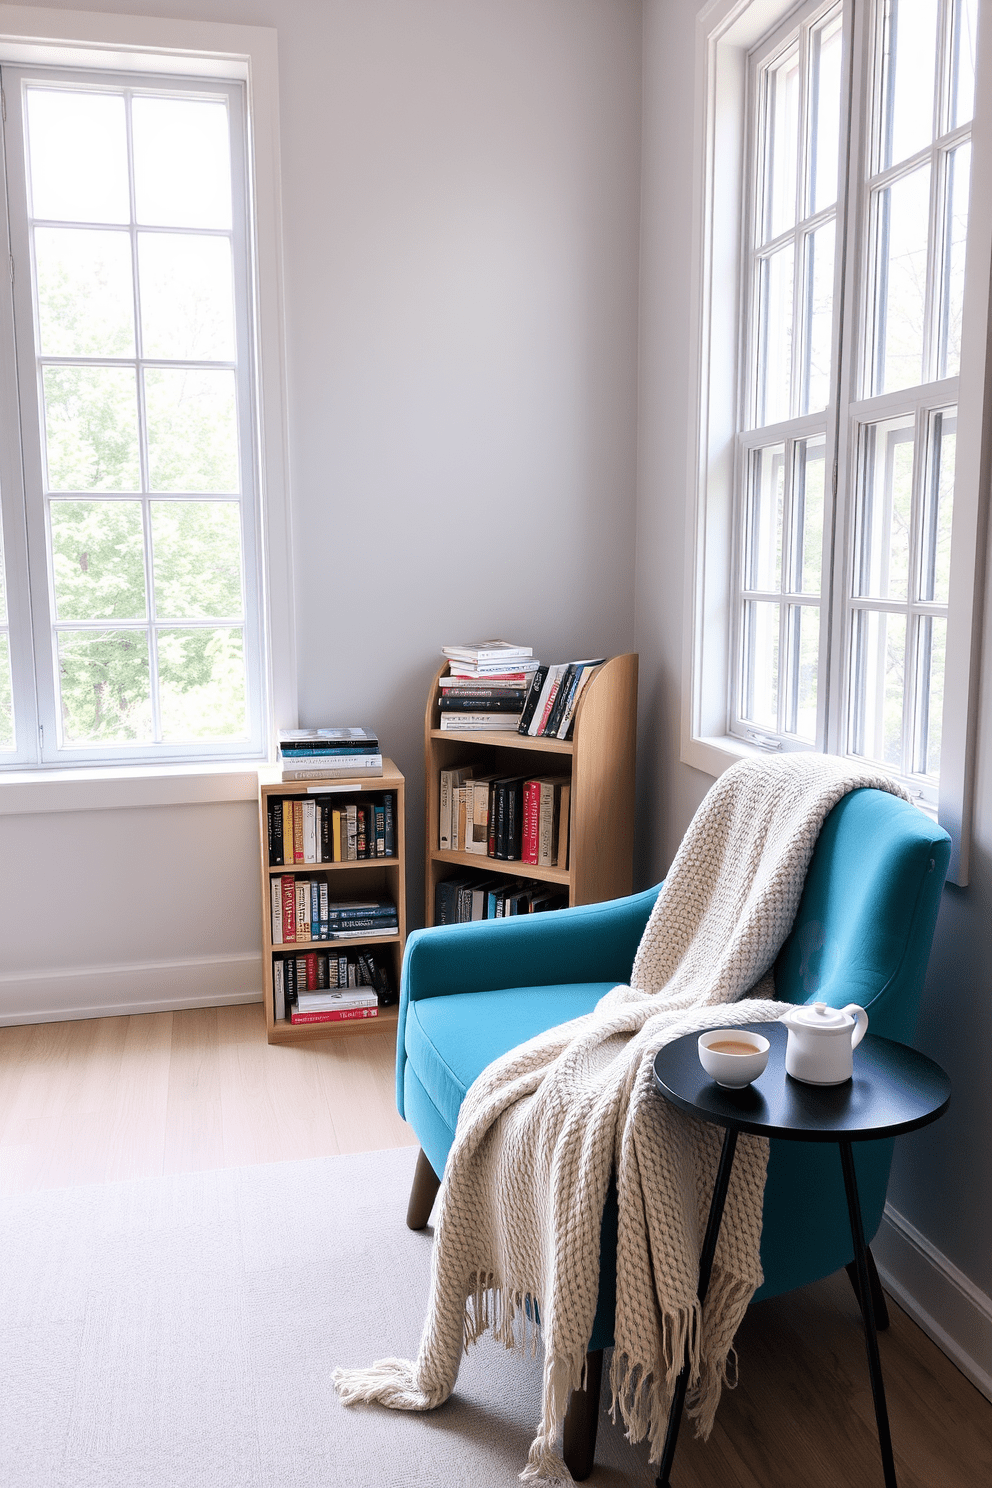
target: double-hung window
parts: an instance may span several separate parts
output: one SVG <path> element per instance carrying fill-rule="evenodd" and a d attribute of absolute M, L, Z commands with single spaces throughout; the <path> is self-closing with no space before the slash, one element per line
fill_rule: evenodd
<path fill-rule="evenodd" d="M 248 757 L 264 753 L 262 637 L 258 553 L 257 438 L 252 369 L 252 312 L 246 122 L 243 85 L 231 81 L 5 66 L 2 71 L 10 294 L 0 294 L 0 486 L 5 584 L 0 596 L 0 764 L 57 764 Z"/>
<path fill-rule="evenodd" d="M 975 572 L 981 408 L 984 354 L 963 355 L 970 316 L 972 345 L 982 347 L 990 272 L 987 212 L 973 210 L 971 188 L 980 6 L 975 0 L 806 0 L 758 36 L 758 6 L 725 5 L 726 24 L 709 33 L 708 153 L 700 355 L 699 511 L 696 526 L 689 740 L 726 749 L 825 750 L 878 766 L 897 777 L 923 805 L 938 805 L 948 728 L 958 760 L 967 724 L 967 686 L 946 687 L 952 595 L 952 531 L 959 556 L 971 544 Z M 719 281 L 719 232 L 729 225 L 731 199 L 738 223 L 735 297 Z M 957 429 L 963 370 L 970 370 L 967 487 L 962 496 Z M 720 352 L 732 352 L 737 380 L 729 389 Z M 968 651 L 971 639 L 959 625 L 958 644 Z"/>

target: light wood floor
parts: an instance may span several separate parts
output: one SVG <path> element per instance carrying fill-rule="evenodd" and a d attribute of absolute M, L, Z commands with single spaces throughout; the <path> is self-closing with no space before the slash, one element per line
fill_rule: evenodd
<path fill-rule="evenodd" d="M 0 1193 L 416 1144 L 394 1109 L 392 1035 L 376 1032 L 299 1047 L 268 1047 L 260 1005 L 0 1029 Z M 723 1398 L 713 1436 L 703 1445 L 684 1432 L 673 1478 L 674 1488 L 881 1488 L 872 1404 L 857 1309 L 846 1276 L 842 1275 L 751 1309 L 738 1336 L 742 1384 Z M 970 1488 L 992 1481 L 992 1406 L 892 1301 L 892 1327 L 879 1338 L 901 1488 Z"/>

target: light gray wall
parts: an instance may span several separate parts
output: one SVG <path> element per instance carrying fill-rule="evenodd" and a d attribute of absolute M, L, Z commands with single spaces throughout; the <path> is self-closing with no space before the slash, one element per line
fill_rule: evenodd
<path fill-rule="evenodd" d="M 685 581 L 685 523 L 690 396 L 685 370 L 689 363 L 695 22 L 701 0 L 645 0 L 639 489 L 636 571 L 636 637 L 641 659 L 640 815 L 647 828 L 640 842 L 641 881 L 661 879 L 709 780 L 678 760 Z M 992 1383 L 992 971 L 992 701 L 985 685 L 981 715 L 972 880 L 968 889 L 945 888 L 918 1035 L 918 1046 L 946 1067 L 955 1087 L 950 1113 L 935 1126 L 898 1142 L 889 1201 L 919 1234 L 918 1240 L 887 1226 L 880 1241 L 891 1273 L 978 1369 L 971 1372 L 987 1390 Z"/>
<path fill-rule="evenodd" d="M 289 425 L 300 724 L 372 723 L 407 778 L 411 923 L 422 917 L 422 736 L 426 692 L 444 642 L 509 633 L 551 659 L 632 648 L 641 57 L 639 0 L 194 0 L 97 0 L 89 9 L 275 27 L 279 52 Z M 0 1019 L 59 1014 L 255 994 L 260 988 L 259 892 L 254 805 L 241 801 L 207 806 L 0 817 Z"/>

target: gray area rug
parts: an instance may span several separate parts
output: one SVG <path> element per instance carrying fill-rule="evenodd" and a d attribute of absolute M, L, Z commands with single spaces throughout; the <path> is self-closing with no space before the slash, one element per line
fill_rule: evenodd
<path fill-rule="evenodd" d="M 332 1368 L 416 1352 L 428 1289 L 431 1231 L 413 1235 L 403 1222 L 416 1152 L 408 1149 L 44 1191 L 0 1199 L 0 1483 L 12 1488 L 433 1488 L 450 1484 L 486 1488 L 516 1483 L 539 1415 L 540 1362 L 511 1355 L 487 1338 L 464 1358 L 455 1397 L 433 1414 L 408 1415 L 371 1406 L 343 1409 L 330 1386 Z M 632 1448 L 604 1415 L 591 1486 L 653 1485 L 644 1447 Z"/>

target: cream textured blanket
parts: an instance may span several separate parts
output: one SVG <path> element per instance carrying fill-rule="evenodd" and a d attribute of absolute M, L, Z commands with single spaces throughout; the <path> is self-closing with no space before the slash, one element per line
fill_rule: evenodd
<path fill-rule="evenodd" d="M 653 1461 L 660 1457 L 672 1388 L 688 1347 L 691 1364 L 690 1407 L 704 1436 L 712 1425 L 737 1326 L 761 1278 L 759 1252 L 767 1143 L 741 1136 L 703 1316 L 696 1297 L 698 1261 L 720 1148 L 720 1130 L 688 1118 L 658 1097 L 652 1083 L 652 1061 L 659 1047 L 684 1033 L 775 1018 L 786 1009 L 774 1000 L 770 968 L 792 924 L 817 836 L 829 809 L 849 790 L 868 785 L 900 793 L 891 782 L 828 756 L 794 754 L 742 762 L 726 772 L 708 793 L 691 824 L 644 931 L 628 986 L 616 987 L 590 1014 L 550 1030 L 495 1061 L 475 1080 L 463 1103 L 441 1190 L 429 1307 L 417 1361 L 384 1359 L 367 1369 L 336 1369 L 335 1385 L 343 1402 L 377 1401 L 397 1409 L 422 1410 L 439 1406 L 454 1389 L 462 1349 L 490 1328 L 509 1346 L 532 1339 L 535 1303 L 544 1347 L 543 1414 L 522 1478 L 546 1484 L 570 1483 L 556 1443 L 570 1390 L 580 1386 L 597 1303 L 601 1218 L 611 1174 L 616 1174 L 619 1208 L 613 1396 L 633 1441 L 649 1436 Z"/>

